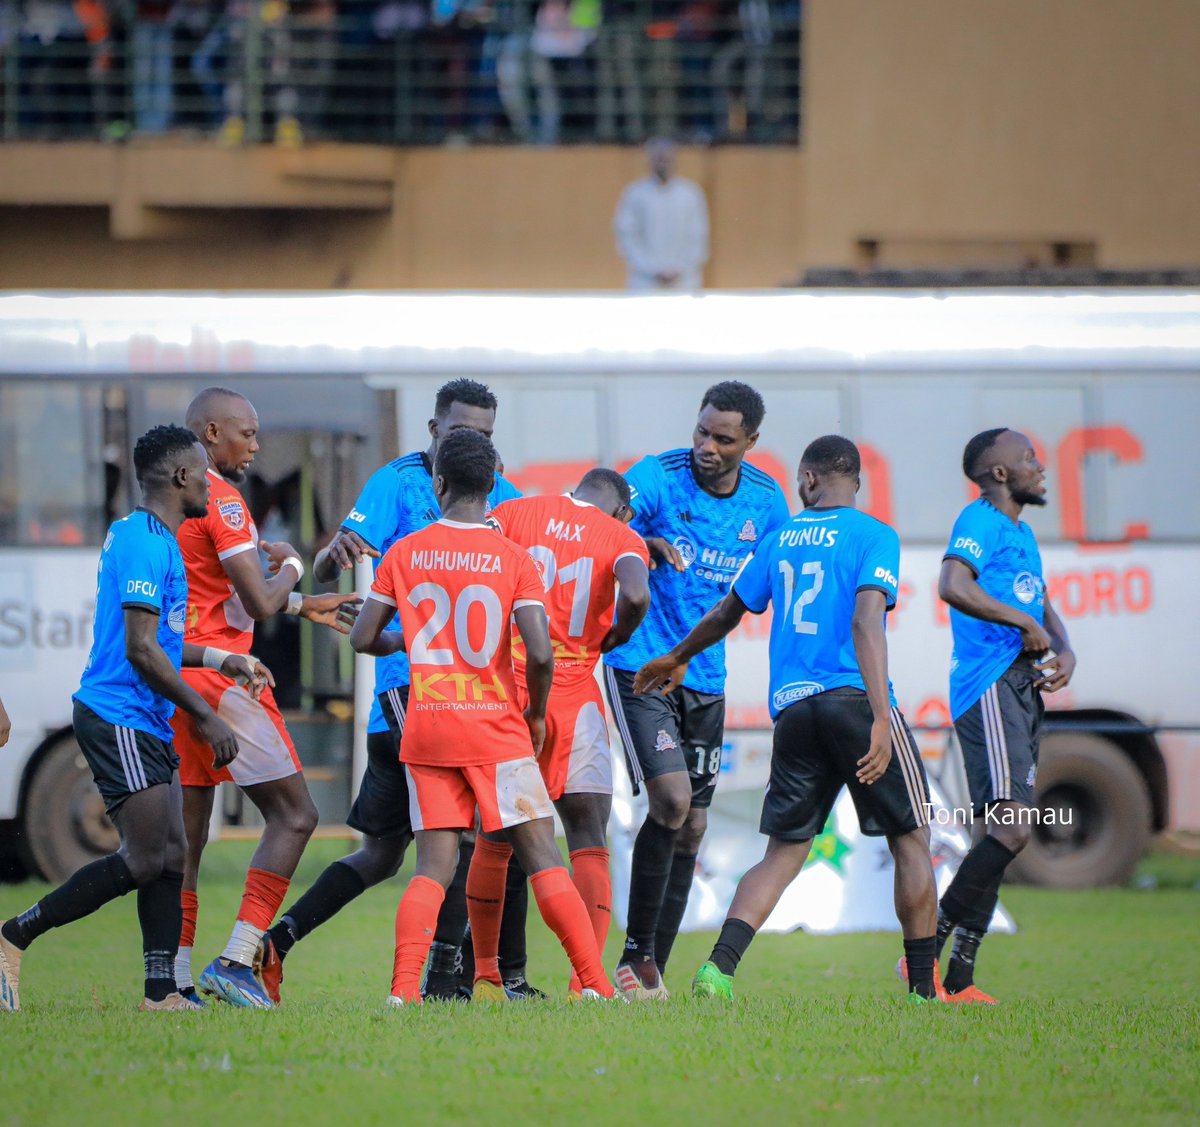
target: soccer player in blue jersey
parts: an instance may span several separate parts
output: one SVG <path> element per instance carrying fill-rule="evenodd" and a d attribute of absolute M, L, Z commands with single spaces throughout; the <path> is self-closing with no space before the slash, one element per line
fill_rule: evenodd
<path fill-rule="evenodd" d="M 364 891 L 395 874 L 412 839 L 407 782 L 398 755 L 409 689 L 409 662 L 403 651 L 376 660 L 375 698 L 368 724 L 368 761 L 360 789 L 346 822 L 364 835 L 360 850 L 329 865 L 309 890 L 288 909 L 268 935 L 265 963 L 267 973 L 290 952 L 291 947 Z M 316 556 L 313 573 L 320 582 L 330 583 L 360 560 L 371 558 L 375 566 L 394 542 L 435 522 L 441 513 L 433 489 L 432 467 L 441 441 L 458 430 L 471 430 L 492 437 L 498 400 L 486 386 L 466 378 L 448 382 L 437 391 L 434 413 L 428 424 L 431 441 L 427 450 L 410 453 L 383 466 L 370 477 L 331 543 Z M 455 964 L 466 926 L 465 885 L 472 845 L 466 844 L 454 883 L 448 891 L 431 956 L 429 990 L 434 996 L 453 997 L 456 983 Z M 505 916 L 519 917 L 522 951 L 527 894 L 524 876 L 517 868 L 518 879 L 508 891 L 514 902 Z M 520 496 L 519 491 L 498 474 L 488 508 Z M 400 629 L 398 615 L 387 629 Z M 466 979 L 465 996 L 470 997 L 471 978 Z"/>
<path fill-rule="evenodd" d="M 1005 869 L 1029 841 L 1043 706 L 1041 692 L 1055 692 L 1068 684 L 1077 665 L 1063 623 L 1046 598 L 1041 559 L 1034 533 L 1020 518 L 1024 507 L 1045 505 L 1044 468 L 1027 437 L 1017 432 L 999 427 L 976 435 L 966 444 L 962 472 L 980 489 L 980 498 L 963 509 L 952 530 L 939 579 L 939 595 L 949 605 L 954 645 L 950 676 L 951 711 L 964 762 L 975 817 L 984 816 L 986 833 L 965 857 L 938 908 L 938 953 L 953 929 L 956 938 L 944 981 L 950 1002 L 991 1004 L 995 1000 L 974 985 L 974 960 L 994 911 Z"/>
<path fill-rule="evenodd" d="M 928 790 L 919 752 L 894 699 L 888 677 L 885 613 L 896 605 L 900 543 L 895 530 L 854 508 L 860 481 L 860 456 L 855 444 L 842 436 L 824 436 L 807 446 L 798 470 L 798 487 L 805 510 L 768 537 L 735 581 L 731 590 L 671 652 L 649 663 L 637 674 L 636 689 L 672 691 L 686 682 L 689 664 L 735 629 L 747 610 L 760 615 L 773 603 L 770 648 L 770 708 L 775 724 L 770 778 L 759 828 L 769 839 L 764 858 L 741 879 L 714 951 L 693 980 L 693 994 L 732 999 L 732 977 L 750 942 L 801 869 L 843 786 L 849 787 L 864 834 L 886 837 L 895 862 L 895 908 L 903 930 L 911 997 L 918 1002 L 934 998 L 936 887 L 929 853 Z"/>
<path fill-rule="evenodd" d="M 760 394 L 744 383 L 729 380 L 710 387 L 703 398 L 690 447 L 645 457 L 627 472 L 635 514 L 631 527 L 645 538 L 651 554 L 651 607 L 630 641 L 604 657 L 606 689 L 623 741 L 634 794 L 645 784 L 650 809 L 634 845 L 625 946 L 615 976 L 617 986 L 630 1001 L 667 997 L 661 977 L 685 911 L 721 761 L 724 738 L 724 646 L 715 646 L 692 665 L 679 691 L 669 696 L 636 694 L 633 685 L 635 671 L 683 637 L 727 592 L 747 558 L 790 516 L 786 499 L 773 479 L 744 460 L 757 441 L 765 409 Z"/>
<path fill-rule="evenodd" d="M 177 993 L 173 966 L 181 925 L 180 893 L 185 849 L 181 791 L 169 720 L 177 706 L 192 716 L 220 767 L 232 761 L 239 751 L 235 735 L 206 702 L 178 676 L 181 664 L 211 667 L 259 692 L 272 681 L 266 667 L 246 657 L 184 644 L 187 578 L 176 536 L 185 519 L 205 516 L 209 488 L 205 452 L 190 429 L 163 425 L 143 434 L 134 448 L 134 467 L 142 492 L 142 506 L 109 528 L 99 562 L 93 647 L 74 701 L 73 724 L 76 738 L 121 838 L 120 850 L 87 865 L 24 913 L 0 924 L 0 1012 L 20 1009 L 19 978 L 21 958 L 32 942 L 47 931 L 82 918 L 136 887 L 145 967 L 144 1010 L 190 1010 L 204 1008 Z"/>

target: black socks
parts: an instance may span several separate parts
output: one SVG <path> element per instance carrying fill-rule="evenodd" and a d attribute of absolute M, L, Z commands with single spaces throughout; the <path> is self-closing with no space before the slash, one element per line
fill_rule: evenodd
<path fill-rule="evenodd" d="M 329 864 L 313 884 L 285 913 L 269 932 L 273 945 L 282 961 L 294 944 L 332 917 L 346 905 L 365 891 L 366 883 L 356 869 L 339 860 Z"/>
<path fill-rule="evenodd" d="M 498 949 L 498 968 L 504 982 L 525 977 L 527 958 L 526 935 L 526 925 L 528 913 L 528 884 L 526 875 L 519 863 L 514 852 L 508 864 L 504 901 Z"/>
<path fill-rule="evenodd" d="M 973 984 L 974 965 L 979 946 L 985 934 L 983 931 L 959 927 L 955 933 L 955 941 L 944 984 L 948 993 L 957 993 Z"/>
<path fill-rule="evenodd" d="M 914 939 L 905 939 L 903 943 L 904 947 L 910 993 L 916 993 L 927 998 L 933 998 L 935 994 L 933 972 L 936 959 L 937 942 L 936 935 L 924 938 Z"/>
<path fill-rule="evenodd" d="M 740 919 L 728 918 L 724 923 L 717 942 L 710 956 L 710 961 L 724 974 L 732 976 L 756 933 L 755 929 Z"/>
<path fill-rule="evenodd" d="M 942 897 L 941 910 L 952 924 L 961 923 L 973 911 L 978 912 L 983 908 L 985 899 L 991 894 L 993 908 L 1004 871 L 1016 855 L 992 836 L 988 835 L 972 848 L 963 860 L 953 880 Z"/>
<path fill-rule="evenodd" d="M 33 940 L 52 928 L 62 926 L 92 913 L 110 901 L 128 893 L 136 885 L 122 855 L 114 853 L 84 866 L 22 915 L 6 922 L 3 929 L 4 938 L 23 951 Z M 175 939 L 177 944 L 180 925 L 177 920 Z M 176 888 L 177 907 L 179 893 Z"/>
<path fill-rule="evenodd" d="M 697 855 L 674 853 L 654 939 L 654 956 L 660 974 L 664 973 L 672 949 L 685 913 L 693 881 Z"/>
<path fill-rule="evenodd" d="M 178 949 L 182 921 L 181 894 L 183 873 L 175 871 L 163 871 L 158 878 L 137 888 L 137 909 L 142 934 L 145 971 L 145 997 L 152 1001 L 161 1001 L 176 990 L 174 962 Z"/>
<path fill-rule="evenodd" d="M 632 856 L 627 931 L 622 961 L 636 963 L 653 960 L 655 953 L 655 940 L 671 868 L 677 831 L 666 828 L 648 815 L 635 840 Z"/>

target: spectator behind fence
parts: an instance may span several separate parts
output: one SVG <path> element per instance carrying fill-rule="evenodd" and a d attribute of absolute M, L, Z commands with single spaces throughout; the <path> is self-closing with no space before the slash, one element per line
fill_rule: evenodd
<path fill-rule="evenodd" d="M 651 174 L 628 185 L 623 192 L 614 216 L 614 229 L 619 253 L 627 264 L 627 288 L 634 291 L 694 291 L 703 287 L 702 271 L 709 254 L 709 229 L 707 205 L 703 192 L 695 182 L 674 175 L 677 153 L 674 142 L 666 138 L 655 138 L 648 143 L 646 151 Z"/>

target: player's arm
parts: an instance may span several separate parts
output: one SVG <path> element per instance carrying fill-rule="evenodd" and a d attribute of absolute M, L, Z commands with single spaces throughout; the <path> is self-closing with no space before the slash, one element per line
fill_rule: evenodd
<path fill-rule="evenodd" d="M 303 566 L 295 549 L 285 542 L 267 543 L 262 541 L 259 546 L 266 552 L 269 568 L 274 574 L 269 578 L 262 574 L 256 551 L 239 552 L 222 560 L 222 565 L 246 612 L 256 621 L 262 621 L 284 610 L 346 634 L 352 625 L 360 602 L 355 594 L 333 594 L 307 596 L 293 590 L 302 575 Z"/>
<path fill-rule="evenodd" d="M 217 715 L 206 701 L 182 680 L 170 659 L 158 643 L 157 636 L 161 611 L 155 608 L 127 605 L 123 608 L 126 643 L 126 658 L 152 691 L 172 702 L 195 720 L 201 736 L 214 750 L 214 767 L 224 767 L 238 755 L 238 744 L 233 732 Z"/>
<path fill-rule="evenodd" d="M 614 566 L 614 575 L 619 585 L 619 592 L 616 609 L 616 619 L 600 645 L 601 653 L 608 653 L 629 641 L 649 610 L 650 604 L 649 574 L 647 564 L 635 556 L 622 556 Z"/>
<path fill-rule="evenodd" d="M 8 741 L 11 729 L 11 722 L 2 700 L 0 700 L 0 747 L 5 746 Z"/>
<path fill-rule="evenodd" d="M 955 557 L 948 557 L 943 560 L 938 583 L 938 596 L 951 607 L 973 618 L 1014 628 L 1020 631 L 1023 649 L 1028 652 L 1041 654 L 1052 647 L 1049 634 L 1033 617 L 988 595 L 979 584 L 975 570 L 963 560 Z"/>
<path fill-rule="evenodd" d="M 363 604 L 350 632 L 350 646 L 358 653 L 381 657 L 404 651 L 405 647 L 403 632 L 399 630 L 386 630 L 396 613 L 395 603 L 373 591 Z"/>
<path fill-rule="evenodd" d="M 1044 626 L 1050 637 L 1050 646 L 1053 656 L 1048 655 L 1034 666 L 1044 675 L 1036 686 L 1046 692 L 1055 692 L 1069 684 L 1076 667 L 1076 656 L 1071 646 L 1065 626 L 1047 598 L 1044 605 Z"/>
<path fill-rule="evenodd" d="M 267 687 L 274 688 L 276 683 L 272 673 L 266 665 L 251 655 L 234 654 L 215 647 L 204 647 L 185 642 L 182 655 L 182 665 L 186 667 L 205 667 L 213 669 L 246 688 L 253 699 L 258 700 Z"/>
<path fill-rule="evenodd" d="M 354 568 L 355 564 L 369 558 L 380 558 L 381 552 L 354 531 L 341 527 L 329 544 L 318 552 L 313 565 L 313 573 L 318 582 L 328 584 L 336 582 L 340 572 Z"/>
<path fill-rule="evenodd" d="M 681 642 L 667 654 L 648 662 L 635 676 L 634 691 L 639 694 L 647 694 L 655 691 L 670 692 L 682 685 L 689 663 L 696 655 L 718 643 L 734 630 L 748 609 L 736 591 L 732 591 L 705 615 Z"/>
<path fill-rule="evenodd" d="M 549 634 L 547 617 L 543 606 L 535 603 L 526 603 L 514 609 L 514 618 L 524 644 L 526 656 L 526 686 L 529 702 L 525 715 L 535 756 L 540 754 L 544 743 L 546 706 L 552 683 L 554 666 L 553 647 Z"/>
<path fill-rule="evenodd" d="M 857 662 L 873 716 L 868 752 L 858 761 L 857 779 L 868 786 L 882 777 L 891 758 L 891 724 L 887 650 L 884 621 L 888 595 L 877 589 L 864 589 L 857 591 L 851 625 L 851 633 Z"/>

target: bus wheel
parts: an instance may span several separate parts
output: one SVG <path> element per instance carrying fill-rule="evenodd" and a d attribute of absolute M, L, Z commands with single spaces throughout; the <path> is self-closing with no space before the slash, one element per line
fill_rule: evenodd
<path fill-rule="evenodd" d="M 1037 782 L 1037 797 L 1041 815 L 1028 844 L 1011 867 L 1012 878 L 1041 886 L 1060 888 L 1082 888 L 1126 883 L 1149 846 L 1152 830 L 1152 807 L 1147 783 L 1128 757 L 1112 742 L 1092 734 L 1059 732 L 1047 735 L 1042 742 Z"/>
<path fill-rule="evenodd" d="M 116 829 L 108 818 L 86 762 L 73 735 L 68 732 L 41 757 L 27 786 L 22 812 L 22 825 L 18 840 L 19 849 L 28 870 L 53 883 L 60 883 L 82 866 L 117 849 L 120 843 Z"/>

